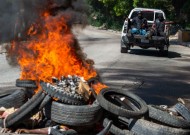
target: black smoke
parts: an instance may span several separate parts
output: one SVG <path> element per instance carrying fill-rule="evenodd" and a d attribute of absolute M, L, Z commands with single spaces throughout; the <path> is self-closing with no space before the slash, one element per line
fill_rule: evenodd
<path fill-rule="evenodd" d="M 0 43 L 5 42 L 9 42 L 18 38 L 22 38 L 22 40 L 26 40 L 25 38 L 27 29 L 29 28 L 31 24 L 36 22 L 38 20 L 39 22 L 40 14 L 44 11 L 48 11 L 53 15 L 51 16 L 56 16 L 59 12 L 63 12 L 68 18 L 69 16 L 68 23 L 71 26 L 76 23 L 85 24 L 87 23 L 87 16 L 86 18 L 87 7 L 85 1 L 81 0 L 0 0 Z"/>
<path fill-rule="evenodd" d="M 5 25 L 3 30 L 1 31 L 0 29 L 0 34 L 1 32 L 3 36 L 0 40 L 3 41 L 9 42 L 13 40 L 14 40 L 15 47 L 9 46 L 6 47 L 8 53 L 7 54 L 7 60 L 9 64 L 14 66 L 18 64 L 19 50 L 19 48 L 23 48 L 23 43 L 26 44 L 26 42 L 22 42 L 22 41 L 26 41 L 30 42 L 30 39 L 38 39 L 38 33 L 40 36 L 40 31 L 44 31 L 44 26 L 45 21 L 42 16 L 44 12 L 48 12 L 50 14 L 49 19 L 49 20 L 53 19 L 53 20 L 57 18 L 58 21 L 60 17 L 64 17 L 66 21 L 68 27 L 71 29 L 74 24 L 81 24 L 82 28 L 83 27 L 87 24 L 87 16 L 86 14 L 88 10 L 87 5 L 84 0 L 8 0 L 12 2 L 9 2 L 5 4 L 10 6 L 8 7 L 10 8 L 5 8 L 3 14 L 8 17 L 3 17 L 0 22 L 0 23 L 4 22 Z M 74 39 L 74 44 L 72 45 L 75 49 L 77 52 L 77 54 L 82 60 L 86 61 L 86 56 L 82 51 L 77 40 L 78 39 Z M 32 37 L 28 37 L 27 34 L 26 34 L 29 28 L 32 24 L 38 24 L 36 29 L 38 30 L 37 34 L 36 35 L 32 35 Z M 88 60 L 87 63 L 92 63 L 94 62 Z M 9 20 L 10 24 L 6 22 Z M 29 51 L 30 53 L 30 50 L 26 50 Z M 17 26 L 16 28 L 14 27 Z"/>
<path fill-rule="evenodd" d="M 17 3 L 5 0 L 0 0 L 0 28 L 0 38 L 1 42 L 3 42 L 9 40 L 13 38 L 13 34 L 14 24 L 16 21 L 16 17 L 19 10 L 18 5 Z"/>

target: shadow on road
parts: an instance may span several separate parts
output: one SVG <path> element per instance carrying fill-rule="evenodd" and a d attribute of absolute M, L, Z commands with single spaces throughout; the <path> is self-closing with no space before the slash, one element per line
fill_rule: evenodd
<path fill-rule="evenodd" d="M 175 70 L 169 72 L 161 69 L 159 70 L 155 70 L 153 69 L 148 71 L 143 69 L 128 69 L 108 68 L 99 70 L 101 75 L 102 73 L 103 75 L 103 79 L 107 85 L 111 87 L 111 88 L 129 90 L 140 96 L 142 98 L 148 103 L 146 104 L 165 105 L 173 105 L 177 102 L 177 98 L 181 97 L 188 98 L 190 97 L 190 92 L 188 79 L 189 81 L 190 79 L 189 67 L 185 67 L 182 69 L 178 68 L 180 67 L 175 67 L 174 66 Z M 131 90 L 131 85 L 127 85 L 128 81 L 130 82 L 134 82 L 133 85 L 137 84 L 141 85 L 140 88 L 135 86 Z M 188 72 L 174 72 L 177 71 L 184 70 Z"/>
<path fill-rule="evenodd" d="M 96 41 L 94 42 L 98 41 L 102 41 L 112 39 L 110 38 L 93 38 L 89 37 L 87 38 L 83 38 L 79 40 L 82 41 Z"/>
<path fill-rule="evenodd" d="M 130 55 L 131 54 L 146 56 L 160 57 L 164 57 L 166 56 L 162 56 L 159 52 L 158 50 L 153 50 L 139 49 L 131 49 Z M 170 51 L 169 50 L 168 57 L 169 58 L 177 58 L 181 57 L 181 54 L 176 52 Z"/>

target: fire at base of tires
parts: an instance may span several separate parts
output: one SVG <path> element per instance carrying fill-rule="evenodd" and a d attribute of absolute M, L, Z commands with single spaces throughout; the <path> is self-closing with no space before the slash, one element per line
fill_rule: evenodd
<path fill-rule="evenodd" d="M 53 77 L 51 83 L 41 82 L 39 87 L 35 81 L 29 80 L 24 80 L 16 79 L 16 87 L 10 88 L 0 95 L 0 103 L 2 107 L 0 109 L 0 121 L 1 133 L 38 134 L 65 135 L 75 135 L 79 134 L 94 135 L 105 135 L 109 134 L 122 135 L 190 135 L 190 112 L 189 107 L 190 100 L 187 100 L 179 98 L 177 103 L 171 107 L 165 106 L 147 105 L 143 99 L 128 91 L 114 89 L 103 86 L 99 93 L 94 90 L 94 86 L 100 83 L 96 78 L 89 79 L 89 81 L 85 81 L 82 77 L 70 75 L 66 77 L 62 76 L 60 79 Z M 38 91 L 34 92 L 33 88 L 38 88 Z"/>

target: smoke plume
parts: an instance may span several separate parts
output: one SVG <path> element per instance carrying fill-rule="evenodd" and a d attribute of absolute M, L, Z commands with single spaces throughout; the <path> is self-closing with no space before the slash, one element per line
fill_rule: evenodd
<path fill-rule="evenodd" d="M 51 10 L 49 11 L 53 14 L 51 15 L 55 15 L 59 12 L 64 12 L 68 19 L 68 24 L 71 25 L 74 23 L 79 23 L 86 24 L 87 22 L 86 16 L 85 14 L 87 10 L 85 2 L 82 0 L 0 0 L 0 27 L 1 25 L 0 34 L 0 43 L 5 42 L 9 42 L 16 39 L 17 38 L 25 38 L 25 35 L 27 30 L 30 26 L 33 23 L 37 20 L 39 21 L 40 14 L 44 11 Z"/>
<path fill-rule="evenodd" d="M 16 14 L 12 16 L 12 20 L 16 19 L 19 15 L 20 18 L 18 19 L 20 22 L 16 28 L 16 32 L 15 32 L 14 36 L 10 36 L 8 40 L 14 40 L 12 46 L 7 47 L 8 54 L 7 55 L 7 59 L 9 64 L 14 66 L 18 64 L 18 59 L 23 57 L 21 52 L 27 52 L 28 54 L 32 54 L 36 57 L 38 57 L 36 53 L 31 50 L 27 47 L 27 43 L 28 42 L 29 45 L 32 40 L 33 43 L 35 39 L 37 41 L 40 34 L 40 31 L 44 33 L 44 27 L 45 28 L 44 24 L 47 24 L 47 21 L 56 20 L 60 23 L 62 16 L 64 19 L 68 29 L 71 29 L 74 24 L 82 24 L 84 27 L 87 23 L 87 15 L 86 17 L 87 10 L 87 6 L 85 2 L 86 1 L 80 0 L 18 0 L 23 4 L 14 3 L 13 1 L 12 6 L 15 4 L 14 11 L 15 9 Z M 85 63 L 90 64 L 88 65 L 93 65 L 94 63 L 93 61 L 86 58 L 86 56 L 81 49 L 77 40 L 74 36 L 73 41 L 71 45 L 70 44 L 71 48 L 74 48 L 76 54 L 79 59 Z M 37 25 L 37 32 L 33 32 L 36 33 L 30 37 L 27 36 L 28 29 L 31 28 L 31 24 L 35 24 L 35 28 Z M 48 12 L 48 17 L 49 19 L 44 20 L 42 16 L 46 15 L 44 14 Z M 13 31 L 6 27 L 5 32 L 9 31 Z M 14 26 L 15 22 L 14 20 L 13 22 L 11 22 L 12 27 Z M 24 21 L 24 25 L 19 25 L 23 23 Z M 56 29 L 56 23 L 54 23 L 55 27 Z M 23 41 L 28 41 L 24 43 L 23 42 Z M 2 19 L 5 23 L 6 21 Z M 53 25 L 52 28 L 54 27 Z"/>

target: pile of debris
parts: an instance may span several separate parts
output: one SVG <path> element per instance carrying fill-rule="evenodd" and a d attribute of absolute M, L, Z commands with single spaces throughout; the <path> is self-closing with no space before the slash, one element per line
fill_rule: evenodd
<path fill-rule="evenodd" d="M 134 94 L 127 91 L 111 89 L 112 88 L 104 88 L 98 94 L 93 90 L 92 86 L 96 84 L 97 80 L 93 79 L 86 81 L 81 77 L 77 76 L 70 76 L 62 76 L 60 79 L 53 77 L 51 83 L 44 82 L 40 82 L 40 86 L 36 85 L 35 81 L 27 80 L 17 80 L 16 83 L 15 91 L 13 92 L 0 95 L 0 106 L 4 107 L 0 109 L 0 121 L 1 133 L 38 134 L 65 135 L 75 135 L 79 134 L 94 135 L 105 135 L 109 134 L 122 135 L 173 135 L 186 135 L 190 134 L 190 112 L 188 104 L 190 103 L 188 100 L 180 99 L 178 103 L 172 107 L 163 106 L 147 105 L 141 98 Z M 38 88 L 37 92 L 33 91 Z M 21 89 L 17 87 L 22 87 Z"/>

